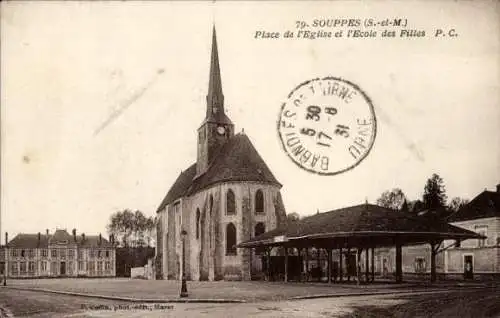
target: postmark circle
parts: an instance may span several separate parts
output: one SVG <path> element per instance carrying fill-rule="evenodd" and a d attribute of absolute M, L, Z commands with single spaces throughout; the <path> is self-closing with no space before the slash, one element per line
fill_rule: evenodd
<path fill-rule="evenodd" d="M 308 171 L 322 175 L 335 175 L 349 170 L 357 166 L 369 153 L 375 141 L 377 125 L 373 104 L 368 96 L 355 83 L 336 77 L 326 77 L 309 80 L 301 84 L 294 89 L 282 105 L 277 127 L 280 139 L 284 150 L 290 159 L 300 167 Z"/>

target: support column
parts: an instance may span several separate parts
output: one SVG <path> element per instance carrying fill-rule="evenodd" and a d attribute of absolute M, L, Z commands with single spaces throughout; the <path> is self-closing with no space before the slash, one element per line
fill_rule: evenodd
<path fill-rule="evenodd" d="M 347 280 L 349 283 L 351 276 L 351 274 L 349 270 L 350 268 L 350 258 L 351 252 L 350 248 L 347 248 L 346 261 Z M 355 266 L 357 266 L 356 263 Z"/>
<path fill-rule="evenodd" d="M 339 282 L 342 282 L 343 278 L 343 267 L 342 262 L 343 264 L 343 258 L 342 256 L 343 250 L 341 246 L 339 249 Z"/>
<path fill-rule="evenodd" d="M 330 283 L 331 283 L 332 279 L 331 270 L 332 272 L 332 250 L 333 249 L 329 248 L 327 250 L 328 259 L 327 263 L 327 267 L 328 275 L 327 274 L 328 279 L 327 282 Z"/>
<path fill-rule="evenodd" d="M 308 260 L 309 252 L 308 254 L 309 249 L 307 246 L 305 249 L 305 282 L 309 281 L 308 280 L 309 274 L 309 258 Z"/>
<path fill-rule="evenodd" d="M 365 251 L 365 280 L 367 284 L 369 281 L 369 248 L 366 248 Z"/>
<path fill-rule="evenodd" d="M 431 248 L 431 283 L 434 283 L 436 280 L 436 258 L 437 246 L 439 246 L 440 245 L 435 242 L 430 242 Z"/>
<path fill-rule="evenodd" d="M 374 282 L 375 278 L 375 249 L 373 246 L 371 249 L 371 281 Z"/>
<path fill-rule="evenodd" d="M 285 247 L 285 268 L 284 281 L 287 282 L 288 280 L 288 249 L 289 248 Z"/>
<path fill-rule="evenodd" d="M 402 276 L 402 247 L 400 243 L 398 241 L 396 244 L 396 281 L 397 283 L 401 283 L 403 281 Z"/>
<path fill-rule="evenodd" d="M 270 259 L 271 257 L 271 253 L 272 247 L 268 248 L 266 248 L 267 258 L 266 256 L 267 270 L 267 280 L 270 281 L 271 281 L 271 263 Z"/>
<path fill-rule="evenodd" d="M 303 248 L 298 248 L 297 251 L 298 251 L 298 255 L 300 262 L 300 268 L 299 277 L 298 279 L 300 283 L 302 280 L 304 264 L 303 265 L 302 252 Z"/>
<path fill-rule="evenodd" d="M 361 271 L 360 264 L 360 258 L 362 250 L 363 249 L 358 248 L 356 252 L 356 262 L 355 267 L 356 265 L 356 281 L 358 286 L 360 283 L 360 275 L 361 277 L 360 269 Z"/>
<path fill-rule="evenodd" d="M 321 278 L 322 274 L 321 274 L 320 257 L 321 249 L 319 248 L 317 248 L 317 266 L 318 278 L 318 282 L 321 282 Z"/>

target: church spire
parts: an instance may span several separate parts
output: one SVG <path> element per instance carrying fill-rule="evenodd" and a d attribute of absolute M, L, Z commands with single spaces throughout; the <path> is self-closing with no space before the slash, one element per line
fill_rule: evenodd
<path fill-rule="evenodd" d="M 217 118 L 224 114 L 224 97 L 222 92 L 222 88 L 220 70 L 218 52 L 216 34 L 215 25 L 213 26 L 211 60 L 209 79 L 209 84 L 207 98 L 207 118 Z"/>

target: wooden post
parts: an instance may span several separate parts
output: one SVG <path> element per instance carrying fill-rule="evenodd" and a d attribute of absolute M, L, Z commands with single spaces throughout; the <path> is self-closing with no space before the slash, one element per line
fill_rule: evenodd
<path fill-rule="evenodd" d="M 375 278 L 375 249 L 376 248 L 372 247 L 371 252 L 371 281 L 374 282 Z"/>
<path fill-rule="evenodd" d="M 321 249 L 319 248 L 315 249 L 317 250 L 317 268 L 318 278 L 318 282 L 321 282 L 321 275 L 322 277 L 321 273 L 320 260 L 320 255 Z"/>
<path fill-rule="evenodd" d="M 271 259 L 271 253 L 272 247 L 268 247 L 270 248 L 266 248 L 267 258 L 266 257 L 267 269 L 268 281 L 271 281 L 271 262 L 270 257 Z"/>
<path fill-rule="evenodd" d="M 298 255 L 300 262 L 300 269 L 299 277 L 298 279 L 300 283 L 302 280 L 303 268 L 305 267 L 303 266 L 302 251 L 303 249 L 302 248 L 298 248 L 297 251 L 298 251 Z"/>
<path fill-rule="evenodd" d="M 342 282 L 343 276 L 343 267 L 342 262 L 343 264 L 343 258 L 342 256 L 343 250 L 341 246 L 339 249 L 339 282 Z"/>
<path fill-rule="evenodd" d="M 330 283 L 331 283 L 332 279 L 331 270 L 332 272 L 332 249 L 330 248 L 327 249 L 328 259 L 327 264 L 328 276 L 327 274 L 328 279 L 327 282 Z"/>
<path fill-rule="evenodd" d="M 308 254 L 309 249 L 307 246 L 305 249 L 305 282 L 309 281 L 308 280 L 309 274 L 309 268 L 308 264 L 309 262 L 309 258 L 308 260 L 309 252 Z"/>
<path fill-rule="evenodd" d="M 365 280 L 367 284 L 369 281 L 369 248 L 366 248 L 365 251 Z"/>
<path fill-rule="evenodd" d="M 356 271 L 356 280 L 358 286 L 360 283 L 360 270 L 359 265 L 361 252 L 362 250 L 358 248 L 356 252 L 356 259 L 355 263 Z"/>
<path fill-rule="evenodd" d="M 285 247 L 285 266 L 284 270 L 285 268 L 284 281 L 287 282 L 288 280 L 288 249 L 289 248 Z"/>
<path fill-rule="evenodd" d="M 349 270 L 350 268 L 351 251 L 350 248 L 347 248 L 346 261 L 347 280 L 349 283 L 351 276 L 351 274 Z"/>
<path fill-rule="evenodd" d="M 396 281 L 397 283 L 401 283 L 402 281 L 402 247 L 400 243 L 398 241 L 396 244 Z"/>
<path fill-rule="evenodd" d="M 437 246 L 439 246 L 436 242 L 432 242 L 430 243 L 431 247 L 431 283 L 434 283 L 436 280 L 436 258 Z"/>

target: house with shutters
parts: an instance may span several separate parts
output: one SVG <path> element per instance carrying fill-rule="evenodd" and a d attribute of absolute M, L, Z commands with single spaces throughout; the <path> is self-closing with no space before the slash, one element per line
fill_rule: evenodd
<path fill-rule="evenodd" d="M 7 276 L 11 278 L 70 277 L 115 277 L 115 261 L 116 257 L 114 240 L 111 236 L 109 241 L 99 235 L 77 235 L 74 228 L 71 236 L 65 229 L 57 229 L 52 235 L 47 229 L 46 233 L 24 234 L 18 234 L 9 242 L 7 233 L 5 239 L 7 244 L 0 249 L 0 269 L 2 276 L 7 268 Z"/>
<path fill-rule="evenodd" d="M 180 279 L 184 267 L 187 280 L 215 280 L 228 279 L 249 280 L 254 275 L 260 274 L 262 263 L 257 252 L 248 250 L 237 250 L 237 244 L 274 228 L 286 221 L 286 215 L 280 192 L 282 186 L 274 176 L 245 133 L 235 134 L 235 126 L 225 111 L 216 35 L 214 27 L 212 38 L 209 81 L 205 117 L 197 131 L 197 160 L 178 176 L 157 209 L 158 222 L 157 226 L 156 275 L 158 279 Z M 183 257 L 183 240 L 185 245 L 185 257 Z"/>

